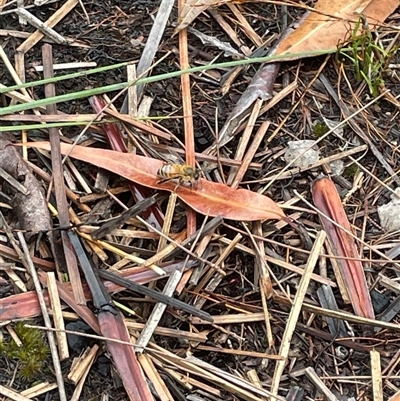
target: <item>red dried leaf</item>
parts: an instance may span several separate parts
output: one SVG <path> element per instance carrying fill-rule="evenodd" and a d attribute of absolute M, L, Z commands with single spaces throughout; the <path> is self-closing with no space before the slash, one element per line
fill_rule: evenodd
<path fill-rule="evenodd" d="M 0 298 L 0 323 L 10 320 L 14 320 L 27 319 L 39 316 L 42 314 L 36 291 L 29 291 L 29 292 L 12 295 L 4 298 Z M 152 270 L 145 267 L 135 267 L 121 272 L 121 276 L 141 285 L 158 279 L 162 277 Z M 79 306 L 68 296 L 67 292 L 71 290 L 71 283 L 66 283 L 62 284 L 58 283 L 60 296 L 62 300 L 66 303 L 86 321 L 91 326 L 90 319 L 86 319 L 85 315 L 82 311 L 83 307 Z M 123 290 L 124 288 L 112 282 L 105 280 L 104 285 L 109 293 L 114 293 Z M 181 263 L 168 263 L 162 268 L 166 274 L 165 277 L 178 268 L 182 269 Z M 83 286 L 85 297 L 88 301 L 93 298 L 87 284 Z M 47 290 L 44 290 L 45 303 L 50 306 Z M 40 273 L 41 281 L 46 283 L 44 273 Z"/>
<path fill-rule="evenodd" d="M 130 400 L 135 401 L 153 401 L 153 398 L 148 387 L 147 383 L 132 346 L 112 341 L 106 341 L 108 350 L 112 356 L 115 365 L 119 373 Z M 120 313 L 116 315 L 109 312 L 104 312 L 100 311 L 98 315 L 98 319 L 102 335 L 106 338 L 124 341 L 130 343 L 130 338 L 127 329 Z"/>
<path fill-rule="evenodd" d="M 242 221 L 248 221 L 272 219 L 283 219 L 285 215 L 279 206 L 271 199 L 263 195 L 244 189 L 235 190 L 223 184 L 211 182 L 204 179 L 200 179 L 195 189 L 181 185 L 176 190 L 177 196 L 199 213 L 211 216 L 220 216 L 227 219 Z M 173 192 L 177 184 L 172 182 L 158 183 L 160 179 L 157 175 L 157 171 L 164 165 L 163 161 L 133 154 L 121 153 L 109 150 L 92 148 L 62 144 L 61 149 L 62 153 L 113 172 L 143 186 Z M 29 146 L 50 150 L 50 145 L 47 141 L 25 144 Z"/>
<path fill-rule="evenodd" d="M 338 264 L 340 268 L 343 280 L 347 287 L 349 296 L 356 315 L 372 319 L 375 318 L 371 300 L 362 264 L 359 260 L 355 260 L 360 258 L 359 253 L 354 238 L 346 232 L 335 225 L 321 214 L 320 217 L 321 222 L 326 232 L 334 252 L 336 256 L 354 258 L 354 260 L 347 259 L 338 259 Z M 325 177 L 314 182 L 312 189 L 312 194 L 315 206 L 325 215 L 349 232 L 352 232 L 351 227 L 344 210 L 338 193 L 335 186 L 331 180 Z"/>

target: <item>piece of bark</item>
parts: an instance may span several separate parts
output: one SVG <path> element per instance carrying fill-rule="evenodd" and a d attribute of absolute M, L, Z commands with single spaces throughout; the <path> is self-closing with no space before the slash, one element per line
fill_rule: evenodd
<path fill-rule="evenodd" d="M 18 190 L 7 182 L 3 180 L 3 190 L 9 197 L 13 212 L 18 219 L 21 229 L 26 230 L 25 237 L 29 243 L 39 232 L 51 230 L 52 227 L 50 215 L 47 206 L 44 189 L 29 168 L 21 156 L 19 152 L 6 137 L 2 134 L 0 138 L 0 167 L 27 189 L 27 193 L 23 193 Z"/>

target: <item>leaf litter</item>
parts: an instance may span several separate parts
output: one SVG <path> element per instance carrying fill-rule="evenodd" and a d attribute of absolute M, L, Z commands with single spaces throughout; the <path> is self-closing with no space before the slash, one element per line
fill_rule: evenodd
<path fill-rule="evenodd" d="M 179 2 L 179 16 L 171 14 L 171 1 L 162 2 L 153 25 L 147 2 L 128 4 L 120 0 L 117 7 L 100 9 L 87 1 L 82 2 L 86 19 L 79 19 L 80 36 L 73 30 L 78 1 L 68 0 L 55 10 L 46 5 L 25 8 L 48 20 L 45 24 L 69 40 L 38 48 L 55 33 L 26 32 L 13 16 L 12 2 L 4 2 L 0 34 L 6 38 L 0 55 L 7 69 L 2 82 L 2 106 L 10 108 L 14 104 L 71 92 L 71 101 L 37 108 L 31 113 L 0 116 L 0 131 L 12 130 L 35 185 L 46 189 L 50 212 L 35 201 L 38 211 L 47 219 L 44 225 L 26 226 L 17 206 L 4 190 L 6 184 L 27 191 L 3 173 L 2 204 L 4 237 L 0 246 L 0 316 L 3 338 L 18 340 L 11 322 L 16 319 L 42 329 L 46 306 L 51 309 L 52 322 L 45 321 L 52 357 L 47 368 L 25 380 L 11 381 L 11 372 L 0 373 L 0 394 L 14 398 L 34 393 L 38 399 L 57 393 L 60 399 L 90 399 L 107 391 L 110 399 L 202 399 L 294 399 L 326 397 L 330 399 L 396 399 L 398 385 L 396 366 L 399 300 L 397 234 L 381 228 L 377 209 L 393 198 L 397 185 L 397 84 L 396 69 L 398 40 L 397 1 L 314 2 L 297 8 L 294 2 Z M 52 59 L 77 61 L 67 68 L 86 68 L 79 62 L 86 57 L 107 66 L 115 60 L 140 60 L 139 75 L 151 75 L 192 67 L 265 53 L 262 42 L 279 54 L 303 53 L 299 60 L 262 66 L 258 75 L 254 66 L 211 69 L 141 86 L 138 94 L 133 84 L 124 93 L 74 101 L 72 92 L 137 78 L 134 65 L 48 84 L 43 95 L 40 88 L 7 91 L 8 86 L 39 79 L 29 65 L 43 62 L 44 77 L 53 78 Z M 160 182 L 160 167 L 187 163 L 200 171 L 201 177 L 192 185 L 174 181 Z M 318 146 L 321 158 L 301 164 L 285 160 L 288 143 L 302 140 Z M 73 346 L 71 329 L 76 322 L 82 325 L 79 346 Z M 292 23 L 285 35 L 276 28 L 286 13 Z M 208 41 L 202 42 L 181 27 L 192 26 Z M 37 128 L 23 128 L 29 119 L 41 123 Z M 333 54 L 313 59 L 304 58 L 328 50 Z M 339 160 L 343 165 L 338 174 L 330 167 Z M 121 386 L 111 373 L 113 368 L 123 380 Z M 168 18 L 177 20 L 176 36 Z M 79 121 L 92 121 L 82 131 Z M 13 41 L 19 42 L 15 59 Z M 9 365 L 18 361 L 1 359 Z"/>

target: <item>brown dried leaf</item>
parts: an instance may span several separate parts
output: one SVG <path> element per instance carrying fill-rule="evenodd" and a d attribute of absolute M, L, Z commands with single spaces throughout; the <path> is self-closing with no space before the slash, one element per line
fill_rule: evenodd
<path fill-rule="evenodd" d="M 371 30 L 378 24 L 382 23 L 399 5 L 399 0 L 373 0 L 369 1 L 363 0 L 319 0 L 315 5 L 314 10 L 296 30 L 279 44 L 274 55 L 281 55 L 301 53 L 303 58 L 305 53 L 319 51 L 330 51 L 335 52 L 339 42 L 345 40 L 349 33 L 354 27 L 361 14 L 366 16 Z"/>
<path fill-rule="evenodd" d="M 281 219 L 285 217 L 281 208 L 271 199 L 263 195 L 244 189 L 233 189 L 226 185 L 205 180 L 199 179 L 197 188 L 193 189 L 182 185 L 176 189 L 177 196 L 199 213 L 210 216 L 220 216 L 231 220 L 246 221 L 273 219 Z M 160 178 L 157 176 L 157 172 L 165 163 L 159 160 L 132 154 L 117 152 L 110 150 L 91 148 L 62 144 L 61 152 L 75 158 L 95 165 L 113 172 L 143 186 L 173 192 L 176 187 L 176 183 L 172 182 L 159 183 Z M 37 142 L 25 145 L 49 150 L 51 145 L 47 142 Z"/>

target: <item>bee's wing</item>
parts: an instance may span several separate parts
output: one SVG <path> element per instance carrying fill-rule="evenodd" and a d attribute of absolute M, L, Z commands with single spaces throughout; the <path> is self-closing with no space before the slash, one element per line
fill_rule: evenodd
<path fill-rule="evenodd" d="M 169 147 L 166 148 L 168 152 L 163 155 L 167 162 L 171 164 L 183 164 L 185 163 L 183 158 L 173 149 Z"/>
<path fill-rule="evenodd" d="M 141 138 L 141 144 L 145 149 L 151 157 L 161 160 L 162 160 L 169 164 L 176 163 L 180 163 L 170 158 L 169 155 L 170 150 L 168 148 L 163 148 L 162 150 L 156 149 L 158 147 L 156 146 L 148 140 L 144 138 Z M 166 151 L 163 150 L 165 149 Z"/>

